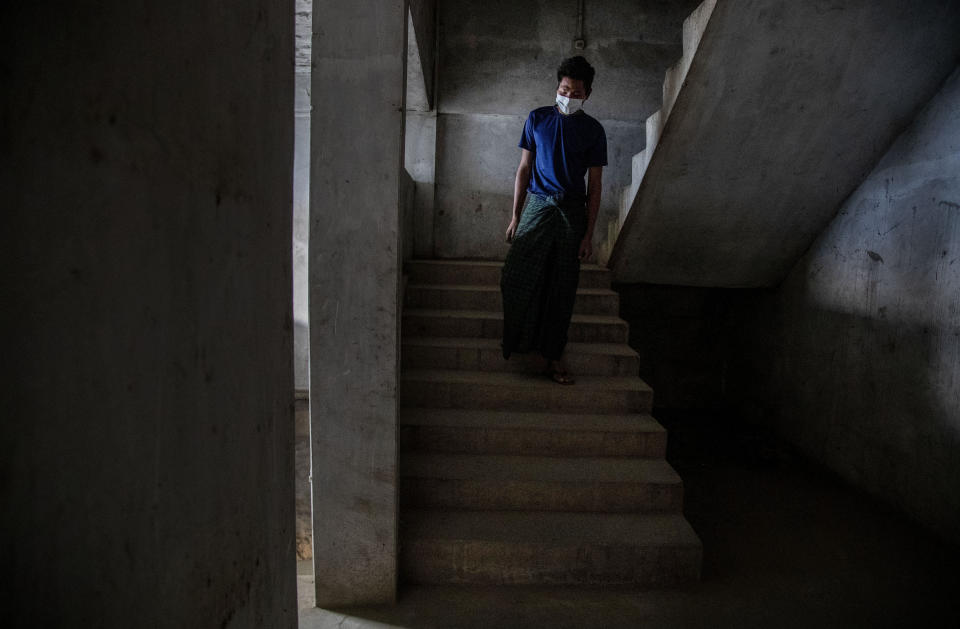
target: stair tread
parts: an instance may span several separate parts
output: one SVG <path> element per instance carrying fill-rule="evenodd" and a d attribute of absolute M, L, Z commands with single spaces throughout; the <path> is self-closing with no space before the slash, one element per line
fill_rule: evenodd
<path fill-rule="evenodd" d="M 499 351 L 501 347 L 501 339 L 476 337 L 426 337 L 408 336 L 403 339 L 403 345 L 418 346 L 445 347 L 458 347 L 476 349 L 495 349 Z M 635 357 L 638 353 L 625 343 L 594 343 L 568 342 L 566 346 L 566 352 L 573 353 L 582 353 L 612 355 L 628 357 Z"/>
<path fill-rule="evenodd" d="M 677 485 L 683 484 L 675 471 L 664 459 L 646 459 L 634 457 L 556 457 L 513 455 L 414 453 L 408 453 L 403 456 L 400 474 L 402 478 L 437 478 L 447 480 L 514 481 L 573 484 L 580 483 L 638 483 L 664 485 L 670 484 Z"/>
<path fill-rule="evenodd" d="M 457 309 L 404 309 L 403 315 L 461 318 L 472 318 L 502 320 L 502 312 L 492 311 Z M 598 323 L 603 324 L 626 325 L 625 321 L 616 315 L 591 315 L 574 313 L 571 320 L 572 323 Z"/>
<path fill-rule="evenodd" d="M 451 265 L 480 266 L 487 267 L 502 267 L 505 262 L 496 260 L 475 260 L 449 259 L 413 259 L 407 263 L 410 264 L 436 266 Z M 581 263 L 580 270 L 597 271 L 609 271 L 606 267 L 593 263 Z"/>
<path fill-rule="evenodd" d="M 425 290 L 473 291 L 500 292 L 500 287 L 496 284 L 475 284 L 427 283 L 420 282 L 416 283 L 409 283 L 407 286 L 408 291 L 416 289 Z M 581 295 L 604 296 L 615 296 L 619 294 L 616 291 L 606 288 L 578 287 L 577 294 Z"/>
<path fill-rule="evenodd" d="M 504 261 L 492 260 L 451 260 L 423 259 L 409 261 L 404 264 L 405 274 L 413 284 L 480 284 L 498 286 Z M 595 264 L 581 264 L 579 277 L 581 287 L 600 287 L 609 288 L 611 281 L 611 271 L 605 267 Z"/>
<path fill-rule="evenodd" d="M 590 414 L 477 410 L 412 408 L 401 409 L 399 423 L 403 426 L 419 426 L 474 427 L 504 429 L 547 429 L 561 431 L 595 431 L 633 433 L 642 432 L 666 433 L 666 430 L 649 414 Z"/>
<path fill-rule="evenodd" d="M 684 517 L 679 514 L 654 514 L 526 511 L 478 511 L 406 510 L 401 513 L 401 538 L 409 540 L 448 540 L 481 541 L 549 546 L 590 543 L 611 546 L 701 546 L 700 540 Z"/>
<path fill-rule="evenodd" d="M 539 374 L 456 370 L 452 369 L 407 369 L 402 372 L 401 377 L 404 381 L 492 385 L 505 387 L 516 386 L 556 391 L 561 385 Z M 651 388 L 641 379 L 637 377 L 611 376 L 576 376 L 576 384 L 565 388 L 573 390 L 575 386 L 581 389 L 653 392 Z"/>

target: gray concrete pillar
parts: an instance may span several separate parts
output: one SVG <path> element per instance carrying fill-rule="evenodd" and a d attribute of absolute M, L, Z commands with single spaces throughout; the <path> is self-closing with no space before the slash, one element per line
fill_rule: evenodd
<path fill-rule="evenodd" d="M 406 0 L 316 0 L 314 11 L 309 279 L 311 376 L 311 430 L 313 485 L 314 555 L 318 607 L 394 601 L 396 589 L 398 347 L 400 258 L 399 215 L 403 145 L 407 11 Z"/>

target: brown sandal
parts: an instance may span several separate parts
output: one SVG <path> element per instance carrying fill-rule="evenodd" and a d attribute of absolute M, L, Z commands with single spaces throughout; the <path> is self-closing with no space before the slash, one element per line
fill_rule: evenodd
<path fill-rule="evenodd" d="M 554 368 L 546 370 L 545 375 L 556 383 L 564 385 L 572 385 L 575 383 L 575 379 L 571 377 L 565 369 L 559 368 Z"/>

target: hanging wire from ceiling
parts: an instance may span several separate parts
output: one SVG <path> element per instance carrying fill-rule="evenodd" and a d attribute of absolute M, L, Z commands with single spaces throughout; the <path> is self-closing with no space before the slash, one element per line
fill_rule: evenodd
<path fill-rule="evenodd" d="M 585 48 L 585 41 L 583 33 L 584 16 L 585 0 L 578 0 L 577 31 L 573 44 L 575 49 L 582 50 Z"/>

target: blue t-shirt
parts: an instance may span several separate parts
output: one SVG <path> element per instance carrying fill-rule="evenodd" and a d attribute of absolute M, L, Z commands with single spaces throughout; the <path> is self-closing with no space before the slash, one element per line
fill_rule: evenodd
<path fill-rule="evenodd" d="M 587 197 L 584 178 L 589 167 L 607 165 L 607 149 L 605 132 L 601 124 L 595 119 L 582 111 L 569 115 L 561 114 L 555 106 L 546 106 L 531 111 L 525 124 L 519 147 L 535 153 L 534 169 L 527 191 L 544 196 L 562 195 L 568 198 L 583 200 Z"/>

